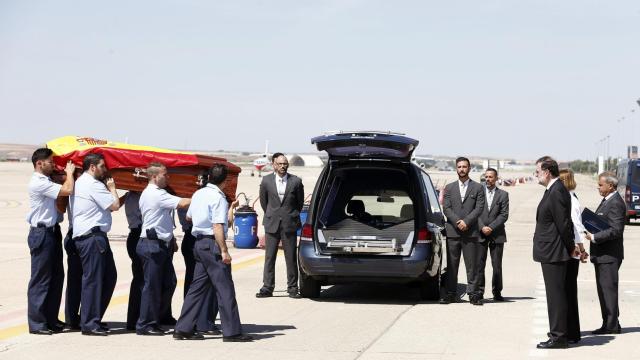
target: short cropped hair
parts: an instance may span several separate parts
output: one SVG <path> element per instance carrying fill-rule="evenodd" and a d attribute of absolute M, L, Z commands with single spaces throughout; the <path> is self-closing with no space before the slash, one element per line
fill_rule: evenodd
<path fill-rule="evenodd" d="M 617 188 L 618 184 L 618 179 L 614 173 L 610 172 L 604 172 L 600 174 L 599 173 L 599 178 L 603 178 L 607 184 L 609 184 Z"/>
<path fill-rule="evenodd" d="M 559 175 L 559 167 L 557 162 L 552 158 L 548 156 L 543 156 L 536 161 L 536 164 L 541 164 L 541 169 L 544 170 L 548 170 L 553 177 L 558 177 Z"/>
<path fill-rule="evenodd" d="M 570 169 L 561 169 L 559 172 L 559 178 L 567 189 L 568 190 L 575 190 L 575 189 L 577 185 L 574 176 L 574 172 Z"/>
<path fill-rule="evenodd" d="M 222 183 L 223 183 L 227 176 L 228 171 L 226 166 L 225 166 L 221 164 L 215 164 L 209 169 L 208 178 L 208 182 L 214 185 L 218 185 Z"/>
<path fill-rule="evenodd" d="M 83 171 L 85 171 L 89 170 L 90 166 L 93 165 L 97 166 L 100 162 L 102 160 L 104 160 L 104 156 L 102 154 L 96 153 L 92 153 L 87 155 L 86 155 L 83 160 Z"/>
<path fill-rule="evenodd" d="M 165 165 L 159 162 L 152 162 L 150 163 L 149 163 L 146 170 L 147 176 L 151 177 L 154 176 L 158 175 L 162 169 L 166 169 Z"/>
<path fill-rule="evenodd" d="M 494 172 L 494 173 L 497 178 L 498 174 L 498 171 L 494 168 L 490 167 L 486 169 L 485 172 L 491 171 Z"/>
<path fill-rule="evenodd" d="M 37 161 L 49 159 L 48 158 L 53 155 L 53 151 L 51 149 L 47 148 L 37 148 L 39 149 L 35 150 L 32 156 L 32 161 L 34 168 L 36 165 Z"/>
<path fill-rule="evenodd" d="M 277 152 L 273 154 L 272 157 L 271 161 L 274 162 L 275 162 L 276 159 L 281 156 L 285 156 L 284 154 L 280 152 Z"/>
<path fill-rule="evenodd" d="M 468 158 L 464 157 L 457 157 L 455 163 L 456 165 L 456 167 L 459 162 L 466 161 L 469 167 L 471 166 L 470 164 L 470 160 Z"/>

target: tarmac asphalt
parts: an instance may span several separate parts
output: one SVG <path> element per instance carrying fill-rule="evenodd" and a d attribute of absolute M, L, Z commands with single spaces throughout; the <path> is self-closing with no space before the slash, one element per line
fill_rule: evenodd
<path fill-rule="evenodd" d="M 417 289 L 394 285 L 344 285 L 325 287 L 319 299 L 291 299 L 286 296 L 285 268 L 282 256 L 278 258 L 275 297 L 257 300 L 254 295 L 261 285 L 263 253 L 260 249 L 232 249 L 234 278 L 244 331 L 255 335 L 256 341 L 249 343 L 223 343 L 220 336 L 209 337 L 204 341 L 174 341 L 170 335 L 162 337 L 144 337 L 123 330 L 126 317 L 128 289 L 131 278 L 130 263 L 125 246 L 127 230 L 124 212 L 114 214 L 114 225 L 110 235 L 118 272 L 118 284 L 105 318 L 114 331 L 110 336 L 101 338 L 83 336 L 76 332 L 45 336 L 29 335 L 26 326 L 26 294 L 30 260 L 26 240 L 28 226 L 24 219 L 28 206 L 26 187 L 32 170 L 30 164 L 0 163 L 0 285 L 0 359 L 119 359 L 390 359 L 512 359 L 535 358 L 590 359 L 640 359 L 640 223 L 625 228 L 625 259 L 620 270 L 620 320 L 624 331 L 619 335 L 592 336 L 589 331 L 601 326 L 600 314 L 592 264 L 581 265 L 579 276 L 579 301 L 583 341 L 565 350 L 537 350 L 535 344 L 545 339 L 548 328 L 545 293 L 540 266 L 532 260 L 531 249 L 536 207 L 545 189 L 534 183 L 505 188 L 510 194 L 511 206 L 504 260 L 504 302 L 494 302 L 489 298 L 483 307 L 472 306 L 467 302 L 445 305 L 418 300 Z M 593 177 L 578 176 L 578 193 L 583 206 L 594 209 L 600 201 Z M 183 260 L 179 252 L 173 260 L 180 280 L 173 301 L 173 315 L 178 317 L 182 301 Z M 249 176 L 249 170 L 240 175 L 238 192 L 243 191 L 253 198 L 257 195 L 259 178 Z M 320 169 L 294 168 L 290 171 L 302 177 L 308 194 Z M 432 178 L 441 185 L 455 178 L 455 173 L 433 173 Z M 461 291 L 466 278 L 461 268 L 459 281 Z M 486 272 L 489 284 L 491 271 L 490 260 Z M 478 180 L 480 173 L 472 173 L 472 179 Z"/>

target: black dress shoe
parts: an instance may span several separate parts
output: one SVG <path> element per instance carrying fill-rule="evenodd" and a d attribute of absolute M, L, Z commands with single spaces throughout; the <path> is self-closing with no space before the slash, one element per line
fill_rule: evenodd
<path fill-rule="evenodd" d="M 483 305 L 481 298 L 477 297 L 475 297 L 471 299 L 470 302 L 472 305 L 481 306 Z"/>
<path fill-rule="evenodd" d="M 301 296 L 297 291 L 295 292 L 289 292 L 288 294 L 289 298 L 292 298 L 297 299 L 301 298 Z"/>
<path fill-rule="evenodd" d="M 249 342 L 253 341 L 253 337 L 249 335 L 243 334 L 237 334 L 239 335 L 229 336 L 223 336 L 223 342 Z"/>
<path fill-rule="evenodd" d="M 222 335 L 222 331 L 221 330 L 217 328 L 214 328 L 209 330 L 203 331 L 198 331 L 200 332 L 204 335 Z"/>
<path fill-rule="evenodd" d="M 50 330 L 54 333 L 62 333 L 65 328 L 65 326 L 61 326 L 57 324 L 56 325 L 50 326 Z"/>
<path fill-rule="evenodd" d="M 576 343 L 580 342 L 581 339 L 569 339 L 566 341 L 570 344 L 578 344 Z"/>
<path fill-rule="evenodd" d="M 621 332 L 621 328 L 619 324 L 618 327 L 617 327 L 613 329 L 608 329 L 604 327 L 602 327 L 591 332 L 595 335 L 612 334 L 620 334 Z"/>
<path fill-rule="evenodd" d="M 256 298 L 261 298 L 272 297 L 273 295 L 273 293 L 263 289 L 262 289 L 257 293 L 255 294 Z"/>
<path fill-rule="evenodd" d="M 30 331 L 30 334 L 41 335 L 52 335 L 53 333 L 51 330 L 47 329 L 40 329 L 38 330 L 34 330 Z"/>
<path fill-rule="evenodd" d="M 63 327 L 63 329 L 66 325 L 66 323 L 59 320 L 57 320 L 55 325 L 59 327 Z"/>
<path fill-rule="evenodd" d="M 109 332 L 101 328 L 96 328 L 98 329 L 95 329 L 87 331 L 82 330 L 82 335 L 93 336 L 107 336 Z"/>
<path fill-rule="evenodd" d="M 79 331 L 81 330 L 81 326 L 78 324 L 69 324 L 65 327 L 69 330 L 74 331 Z"/>
<path fill-rule="evenodd" d="M 135 331 L 136 329 L 135 323 L 134 325 L 131 325 L 127 324 L 126 326 L 126 330 L 131 331 Z"/>
<path fill-rule="evenodd" d="M 540 349 L 561 349 L 568 348 L 568 343 L 566 340 L 556 339 L 550 339 L 546 341 L 538 344 L 537 343 L 537 348 Z"/>
<path fill-rule="evenodd" d="M 151 327 L 144 329 L 140 330 L 136 330 L 136 334 L 138 335 L 149 336 L 161 336 L 165 335 L 165 333 L 162 329 L 155 327 Z"/>
<path fill-rule="evenodd" d="M 494 293 L 493 297 L 494 301 L 499 302 L 504 302 L 505 300 L 503 296 L 499 293 Z"/>
<path fill-rule="evenodd" d="M 204 336 L 200 333 L 196 332 L 192 333 L 187 333 L 179 331 L 174 331 L 173 338 L 176 340 L 203 340 Z"/>

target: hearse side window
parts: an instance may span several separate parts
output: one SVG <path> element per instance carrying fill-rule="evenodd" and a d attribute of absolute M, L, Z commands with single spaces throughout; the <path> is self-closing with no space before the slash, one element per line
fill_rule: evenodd
<path fill-rule="evenodd" d="M 427 196 L 430 208 L 432 213 L 441 213 L 441 210 L 437 195 L 435 191 L 430 178 L 428 174 L 422 171 L 421 172 L 425 185 L 425 192 Z"/>

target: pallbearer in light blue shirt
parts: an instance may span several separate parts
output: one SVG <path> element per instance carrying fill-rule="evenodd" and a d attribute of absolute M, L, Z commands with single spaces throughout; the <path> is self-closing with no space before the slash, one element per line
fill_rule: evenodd
<path fill-rule="evenodd" d="M 147 168 L 146 172 L 149 179 L 149 184 L 140 196 L 139 204 L 142 217 L 142 233 L 136 251 L 142 261 L 144 277 L 144 284 L 141 297 L 140 314 L 136 326 L 136 334 L 141 335 L 164 335 L 164 330 L 159 326 L 164 322 L 170 325 L 171 313 L 171 301 L 176 285 L 176 274 L 172 263 L 173 253 L 178 250 L 173 233 L 175 227 L 173 213 L 178 208 L 186 208 L 191 203 L 191 199 L 183 199 L 168 193 L 166 189 L 169 179 L 166 166 L 160 163 L 152 162 Z"/>
<path fill-rule="evenodd" d="M 194 249 L 196 264 L 193 281 L 185 298 L 180 317 L 175 327 L 174 340 L 195 340 L 204 338 L 202 334 L 196 332 L 196 324 L 202 312 L 209 308 L 205 305 L 207 294 L 211 288 L 215 289 L 218 302 L 224 341 L 244 342 L 253 340 L 251 336 L 243 334 L 235 294 L 235 289 L 231 274 L 231 258 L 226 245 L 226 236 L 228 203 L 223 192 L 225 180 L 227 176 L 227 168 L 222 165 L 213 165 L 209 171 L 207 186 L 194 193 L 187 217 L 192 219 L 193 227 L 192 233 L 196 238 Z"/>
<path fill-rule="evenodd" d="M 83 272 L 81 298 L 81 325 L 82 335 L 107 336 L 108 328 L 102 326 L 102 318 L 107 308 L 114 290 L 117 277 L 116 269 L 107 234 L 111 227 L 111 212 L 120 209 L 120 202 L 113 179 L 107 177 L 107 168 L 102 154 L 87 154 L 83 160 L 83 174 L 78 178 L 72 199 L 73 207 L 73 240 L 81 259 Z"/>
<path fill-rule="evenodd" d="M 34 172 L 28 186 L 30 206 L 26 219 L 30 226 L 28 241 L 31 258 L 31 276 L 28 287 L 28 320 L 29 330 L 31 334 L 49 335 L 53 332 L 59 332 L 63 329 L 58 323 L 58 314 L 61 297 L 61 292 L 57 291 L 60 286 L 60 278 L 64 281 L 64 275 L 58 273 L 62 267 L 62 257 L 57 255 L 57 249 L 60 240 L 56 238 L 54 228 L 58 221 L 58 211 L 56 207 L 56 199 L 61 196 L 67 196 L 72 192 L 74 184 L 73 173 L 75 169 L 73 163 L 68 163 L 65 169 L 66 179 L 62 186 L 53 182 L 50 177 L 54 170 L 53 153 L 50 149 L 40 148 L 33 153 L 32 160 Z"/>

